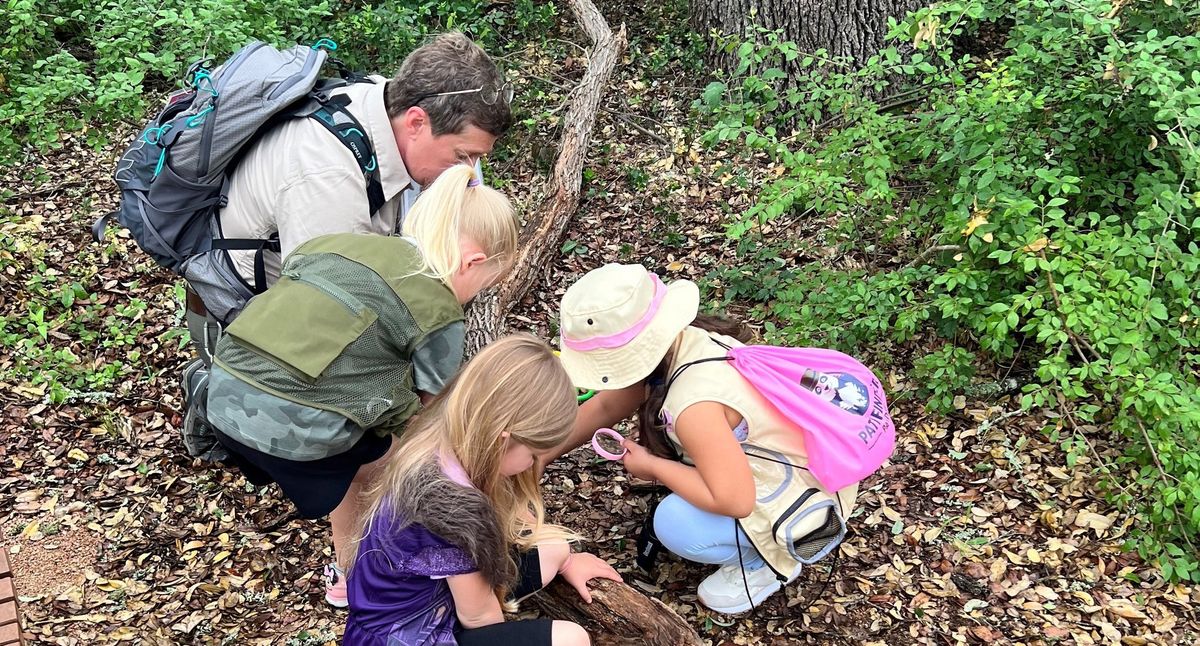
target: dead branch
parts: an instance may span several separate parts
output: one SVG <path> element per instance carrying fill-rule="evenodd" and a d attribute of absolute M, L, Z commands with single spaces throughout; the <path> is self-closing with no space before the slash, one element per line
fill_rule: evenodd
<path fill-rule="evenodd" d="M 591 605 L 583 602 L 573 587 L 557 578 L 546 589 L 530 598 L 529 602 L 547 616 L 573 621 L 585 627 L 591 636 L 593 646 L 698 646 L 703 643 L 692 627 L 676 613 L 660 601 L 647 597 L 626 584 L 597 578 L 589 583 L 592 597 Z"/>
<path fill-rule="evenodd" d="M 569 0 L 569 4 L 578 22 L 593 44 L 587 69 L 570 96 L 569 107 L 563 120 L 564 127 L 557 160 L 546 187 L 545 199 L 526 225 L 513 270 L 500 285 L 476 298 L 468 314 L 467 352 L 472 354 L 502 333 L 505 319 L 513 307 L 528 291 L 552 260 L 567 226 L 578 207 L 582 182 L 582 171 L 603 92 L 626 45 L 624 24 L 615 34 L 591 0 Z"/>
<path fill-rule="evenodd" d="M 903 268 L 910 268 L 916 266 L 933 254 L 950 251 L 961 251 L 961 246 L 952 244 L 946 244 L 931 246 L 920 253 L 910 261 L 905 264 Z"/>

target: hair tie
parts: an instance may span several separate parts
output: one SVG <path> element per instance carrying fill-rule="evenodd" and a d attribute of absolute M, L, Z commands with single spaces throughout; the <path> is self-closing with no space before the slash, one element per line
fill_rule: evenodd
<path fill-rule="evenodd" d="M 473 176 L 467 183 L 467 187 L 470 188 L 477 187 L 481 185 L 481 180 L 477 177 Z"/>

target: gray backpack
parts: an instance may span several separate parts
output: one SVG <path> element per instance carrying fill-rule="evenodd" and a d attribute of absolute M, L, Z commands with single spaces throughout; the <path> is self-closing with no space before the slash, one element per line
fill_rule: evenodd
<path fill-rule="evenodd" d="M 114 177 L 122 193 L 118 210 L 99 218 L 92 227 L 93 239 L 101 242 L 107 222 L 114 217 L 128 229 L 135 240 L 157 263 L 184 277 L 203 301 L 210 314 L 227 325 L 254 295 L 266 289 L 264 251 L 280 251 L 278 236 L 265 240 L 223 238 L 218 213 L 226 205 L 229 175 L 244 152 L 257 137 L 276 124 L 291 118 L 314 118 L 356 155 L 363 176 L 373 216 L 384 202 L 375 154 L 362 127 L 346 109 L 348 97 L 329 93 L 350 83 L 374 81 L 350 71 L 336 59 L 328 60 L 337 67 L 341 78 L 320 78 L 320 72 L 328 56 L 325 48 L 336 49 L 336 44 L 326 38 L 311 47 L 299 45 L 282 51 L 255 40 L 211 72 L 202 60 L 189 69 L 190 89 L 173 93 L 162 111 L 154 118 L 125 151 L 118 163 Z M 228 250 L 255 250 L 255 284 L 245 282 L 229 260 Z"/>

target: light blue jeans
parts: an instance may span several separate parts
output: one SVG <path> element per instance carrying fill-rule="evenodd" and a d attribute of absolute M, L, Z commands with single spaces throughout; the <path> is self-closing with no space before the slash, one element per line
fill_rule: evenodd
<path fill-rule="evenodd" d="M 685 559 L 702 563 L 722 565 L 739 563 L 738 547 L 740 543 L 742 563 L 747 571 L 760 569 L 765 563 L 733 518 L 714 514 L 700 509 L 689 503 L 677 494 L 670 494 L 659 503 L 654 516 L 654 532 L 658 539 L 668 550 Z"/>

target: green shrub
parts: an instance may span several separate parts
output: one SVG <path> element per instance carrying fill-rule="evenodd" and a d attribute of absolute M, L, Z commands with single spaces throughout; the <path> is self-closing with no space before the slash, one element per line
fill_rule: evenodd
<path fill-rule="evenodd" d="M 964 348 L 953 345 L 949 345 L 915 360 L 911 377 L 919 384 L 921 393 L 928 397 L 929 407 L 933 410 L 944 413 L 953 410 L 954 398 L 965 392 L 972 382 L 972 378 L 975 374 L 975 355 Z"/>
<path fill-rule="evenodd" d="M 337 54 L 360 69 L 390 73 L 402 58 L 433 32 L 454 28 L 465 30 L 487 45 L 494 40 L 494 27 L 511 21 L 519 26 L 544 30 L 554 11 L 525 0 L 500 10 L 491 8 L 482 0 L 422 0 L 401 3 L 342 0 L 155 0 L 105 0 L 97 4 L 71 0 L 9 0 L 0 17 L 0 165 L 15 162 L 26 149 L 45 150 L 56 146 L 62 131 L 80 132 L 88 123 L 87 138 L 100 145 L 115 122 L 142 123 L 148 110 L 159 103 L 162 91 L 176 86 L 191 63 L 206 56 L 220 61 L 254 38 L 282 46 L 330 37 L 342 45 Z"/>
<path fill-rule="evenodd" d="M 913 375 L 928 382 L 923 387 L 937 409 L 969 380 L 970 352 L 1027 370 L 1022 406 L 1056 410 L 1068 426 L 1055 435 L 1069 452 L 1079 446 L 1080 424 L 1105 424 L 1129 447 L 1116 472 L 1136 475 L 1137 500 L 1115 493 L 1118 503 L 1138 503 L 1148 523 L 1140 523 L 1133 544 L 1171 579 L 1200 581 L 1200 556 L 1192 537 L 1200 535 L 1200 456 L 1189 449 L 1200 444 L 1200 307 L 1193 289 L 1200 281 L 1195 228 L 1200 222 L 1200 4 L 1178 2 L 1114 3 L 1108 0 L 954 0 L 934 5 L 891 25 L 891 36 L 900 41 L 857 70 L 820 52 L 803 53 L 771 32 L 726 42 L 742 63 L 737 73 L 708 85 L 696 105 L 713 120 L 704 141 L 774 160 L 783 171 L 762 186 L 757 202 L 727 230 L 750 257 L 781 244 L 756 235 L 767 222 L 802 217 L 837 223 L 819 243 L 876 270 L 843 270 L 814 262 L 791 268 L 762 263 L 735 277 L 718 274 L 712 278 L 745 294 L 774 279 L 782 285 L 764 292 L 759 309 L 783 341 L 827 343 L 861 351 L 881 341 L 933 343 L 934 334 L 952 343 L 916 362 Z M 1004 47 L 994 59 L 980 60 L 955 52 L 953 43 L 1006 28 Z M 806 73 L 788 81 L 780 63 L 798 60 Z"/>

